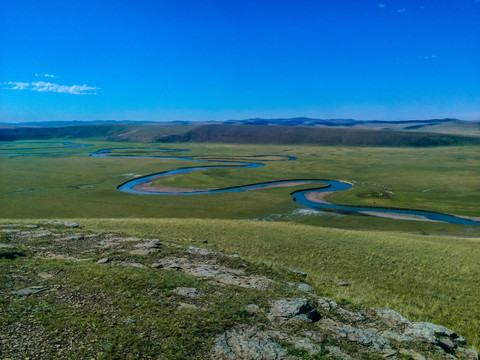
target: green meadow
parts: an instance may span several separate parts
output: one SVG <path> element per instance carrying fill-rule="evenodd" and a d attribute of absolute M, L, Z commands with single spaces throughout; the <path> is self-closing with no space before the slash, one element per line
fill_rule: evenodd
<path fill-rule="evenodd" d="M 158 186 L 194 188 L 198 189 L 235 186 L 268 181 L 291 179 L 331 179 L 348 181 L 354 184 L 354 189 L 329 195 L 328 201 L 345 205 L 361 205 L 426 210 L 464 216 L 480 216 L 478 204 L 480 193 L 478 178 L 480 171 L 480 156 L 475 146 L 416 148 L 347 147 L 201 144 L 186 143 L 178 144 L 125 143 L 80 141 L 94 146 L 86 148 L 74 148 L 56 149 L 59 143 L 22 141 L 1 144 L 1 153 L 29 154 L 35 152 L 39 156 L 0 156 L 1 179 L 0 214 L 1 218 L 76 218 L 121 217 L 255 219 L 265 219 L 339 228 L 374 230 L 396 230 L 420 233 L 475 235 L 480 233 L 476 227 L 414 221 L 404 221 L 352 215 L 342 216 L 331 213 L 319 213 L 308 211 L 293 202 L 290 193 L 295 190 L 317 187 L 318 184 L 235 193 L 186 196 L 135 195 L 120 192 L 115 188 L 120 184 L 135 177 L 182 167 L 193 167 L 206 165 L 182 160 L 111 157 L 90 157 L 84 152 L 113 147 L 112 155 L 186 156 L 198 159 L 232 161 L 250 161 L 264 163 L 265 167 L 248 169 L 214 169 L 158 179 L 154 183 Z M 297 157 L 296 161 L 280 161 L 281 157 L 268 155 L 287 155 Z M 191 150 L 187 152 L 166 152 L 159 149 L 183 149 Z M 58 155 L 45 156 L 40 153 L 73 153 L 69 156 Z"/>

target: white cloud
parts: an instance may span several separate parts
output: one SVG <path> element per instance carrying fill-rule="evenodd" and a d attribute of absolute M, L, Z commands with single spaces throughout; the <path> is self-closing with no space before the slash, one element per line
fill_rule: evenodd
<path fill-rule="evenodd" d="M 60 85 L 55 83 L 40 81 L 30 83 L 16 82 L 8 82 L 5 84 L 11 86 L 4 89 L 17 90 L 28 90 L 40 92 L 48 92 L 65 93 L 78 95 L 85 94 L 96 94 L 97 87 L 88 86 L 84 84 L 85 85 L 74 85 L 70 86 Z"/>
<path fill-rule="evenodd" d="M 437 55 L 429 55 L 421 57 L 423 59 L 433 59 L 437 58 Z"/>
<path fill-rule="evenodd" d="M 383 8 L 387 7 L 386 6 L 386 4 L 382 3 L 378 3 L 378 7 Z"/>
<path fill-rule="evenodd" d="M 56 77 L 52 74 L 41 74 L 35 73 L 35 77 L 48 77 L 53 78 Z"/>
<path fill-rule="evenodd" d="M 396 10 L 397 13 L 402 13 L 407 11 L 407 9 L 404 8 Z"/>
<path fill-rule="evenodd" d="M 12 85 L 14 86 L 9 89 L 18 90 L 23 90 L 29 87 L 30 85 L 29 83 L 17 82 L 8 82 L 7 85 Z"/>

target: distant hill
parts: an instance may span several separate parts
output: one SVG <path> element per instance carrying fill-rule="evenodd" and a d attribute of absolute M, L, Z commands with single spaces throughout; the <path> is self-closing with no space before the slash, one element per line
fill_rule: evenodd
<path fill-rule="evenodd" d="M 108 124 L 70 126 L 52 127 L 12 127 L 0 128 L 0 141 L 60 139 L 85 139 L 115 141 L 157 142 L 209 142 L 263 144 L 305 144 L 328 145 L 367 146 L 438 146 L 461 145 L 480 145 L 480 137 L 421 132 L 389 130 L 377 130 L 363 129 L 354 127 L 306 126 L 299 125 L 293 126 L 270 125 L 220 124 L 216 123 L 203 125 L 199 124 L 178 125 L 170 123 L 166 125 Z"/>
<path fill-rule="evenodd" d="M 133 125 L 127 124 L 123 125 L 117 124 L 101 124 L 99 125 L 87 125 L 73 126 L 51 127 L 28 127 L 0 128 L 0 141 L 27 140 L 62 139 L 85 139 L 115 141 L 124 141 L 151 142 L 162 136 L 186 132 L 194 126 L 186 125 Z"/>
<path fill-rule="evenodd" d="M 166 135 L 157 139 L 159 142 L 212 142 L 229 143 L 270 144 L 305 144 L 328 145 L 367 146 L 438 146 L 461 145 L 480 145 L 480 138 L 456 135 L 417 132 L 397 131 L 389 131 L 358 129 L 332 128 L 312 128 L 297 126 L 293 127 L 260 125 L 255 126 L 239 125 L 201 125 L 181 134 Z"/>
<path fill-rule="evenodd" d="M 292 126 L 317 127 L 329 127 L 359 129 L 384 130 L 418 131 L 473 136 L 480 136 L 480 121 L 465 121 L 457 119 L 448 118 L 444 119 L 416 120 L 389 121 L 377 120 L 367 120 L 363 121 L 351 119 L 316 119 L 301 117 L 296 118 L 263 119 L 259 118 L 242 120 L 232 120 L 223 122 L 223 124 L 263 125 Z"/>
<path fill-rule="evenodd" d="M 331 119 L 318 119 L 303 117 L 296 117 L 294 118 L 277 118 L 271 119 L 255 118 L 240 120 L 214 121 L 178 121 L 162 122 L 148 121 L 114 120 L 74 121 L 51 121 L 35 122 L 13 123 L 0 123 L 0 128 L 36 128 L 49 127 L 47 128 L 82 126 L 111 125 L 120 126 L 118 125 L 136 127 L 141 125 L 160 126 L 187 126 L 194 127 L 202 125 L 230 125 L 271 126 L 302 127 L 315 128 L 332 128 L 359 129 L 393 131 L 424 132 L 448 134 L 471 136 L 480 136 L 480 121 L 465 121 L 451 118 L 441 119 L 388 121 L 380 120 Z"/>

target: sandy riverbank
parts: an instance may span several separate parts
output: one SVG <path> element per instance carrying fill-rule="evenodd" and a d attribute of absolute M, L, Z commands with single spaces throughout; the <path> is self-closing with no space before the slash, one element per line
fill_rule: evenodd
<path fill-rule="evenodd" d="M 163 187 L 157 187 L 152 185 L 154 184 L 150 181 L 151 182 L 142 183 L 131 188 L 138 191 L 143 191 L 155 193 L 188 193 L 200 191 L 205 191 L 216 190 L 218 189 L 212 188 L 199 189 L 191 188 Z M 307 184 L 312 182 L 310 181 L 297 181 L 299 182 L 282 183 L 278 184 L 274 184 L 267 186 L 259 188 L 253 188 L 244 190 L 242 191 L 264 190 L 262 189 L 276 188 L 296 186 Z M 154 180 L 164 176 L 161 175 L 151 180 Z"/>

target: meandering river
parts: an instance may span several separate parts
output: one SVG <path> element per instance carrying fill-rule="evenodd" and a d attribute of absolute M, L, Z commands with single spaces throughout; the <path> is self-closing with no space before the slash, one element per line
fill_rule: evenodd
<path fill-rule="evenodd" d="M 254 168 L 266 166 L 262 163 L 239 161 L 198 159 L 187 157 L 177 157 L 138 155 L 113 155 L 111 151 L 120 149 L 129 150 L 129 148 L 111 148 L 93 152 L 83 153 L 95 157 L 140 158 L 181 160 L 207 164 L 203 166 L 198 166 L 186 168 L 175 169 L 133 179 L 119 185 L 117 189 L 123 192 L 142 195 L 187 196 L 239 192 L 279 187 L 319 184 L 318 188 L 291 192 L 294 201 L 301 205 L 314 210 L 335 212 L 339 213 L 383 217 L 406 220 L 428 221 L 468 225 L 480 225 L 479 220 L 464 217 L 417 210 L 350 206 L 331 204 L 325 200 L 325 194 L 351 189 L 352 185 L 343 181 L 327 179 L 296 179 L 282 180 L 224 188 L 204 189 L 164 188 L 155 187 L 152 183 L 154 179 L 185 173 L 215 169 L 236 168 Z M 295 157 L 279 155 L 245 156 L 262 162 L 271 161 L 294 161 Z M 74 153 L 4 153 L 0 155 L 15 156 L 41 155 L 50 156 L 68 156 L 82 154 L 78 152 Z M 188 149 L 169 149 L 134 148 L 130 150 L 144 150 L 172 152 L 186 152 Z M 81 144 L 69 143 L 61 143 L 64 148 L 77 148 L 89 146 Z M 22 150 L 32 150 L 35 148 L 23 148 Z M 275 160 L 270 159 L 275 156 Z M 4 151 L 9 149 L 0 149 Z"/>

